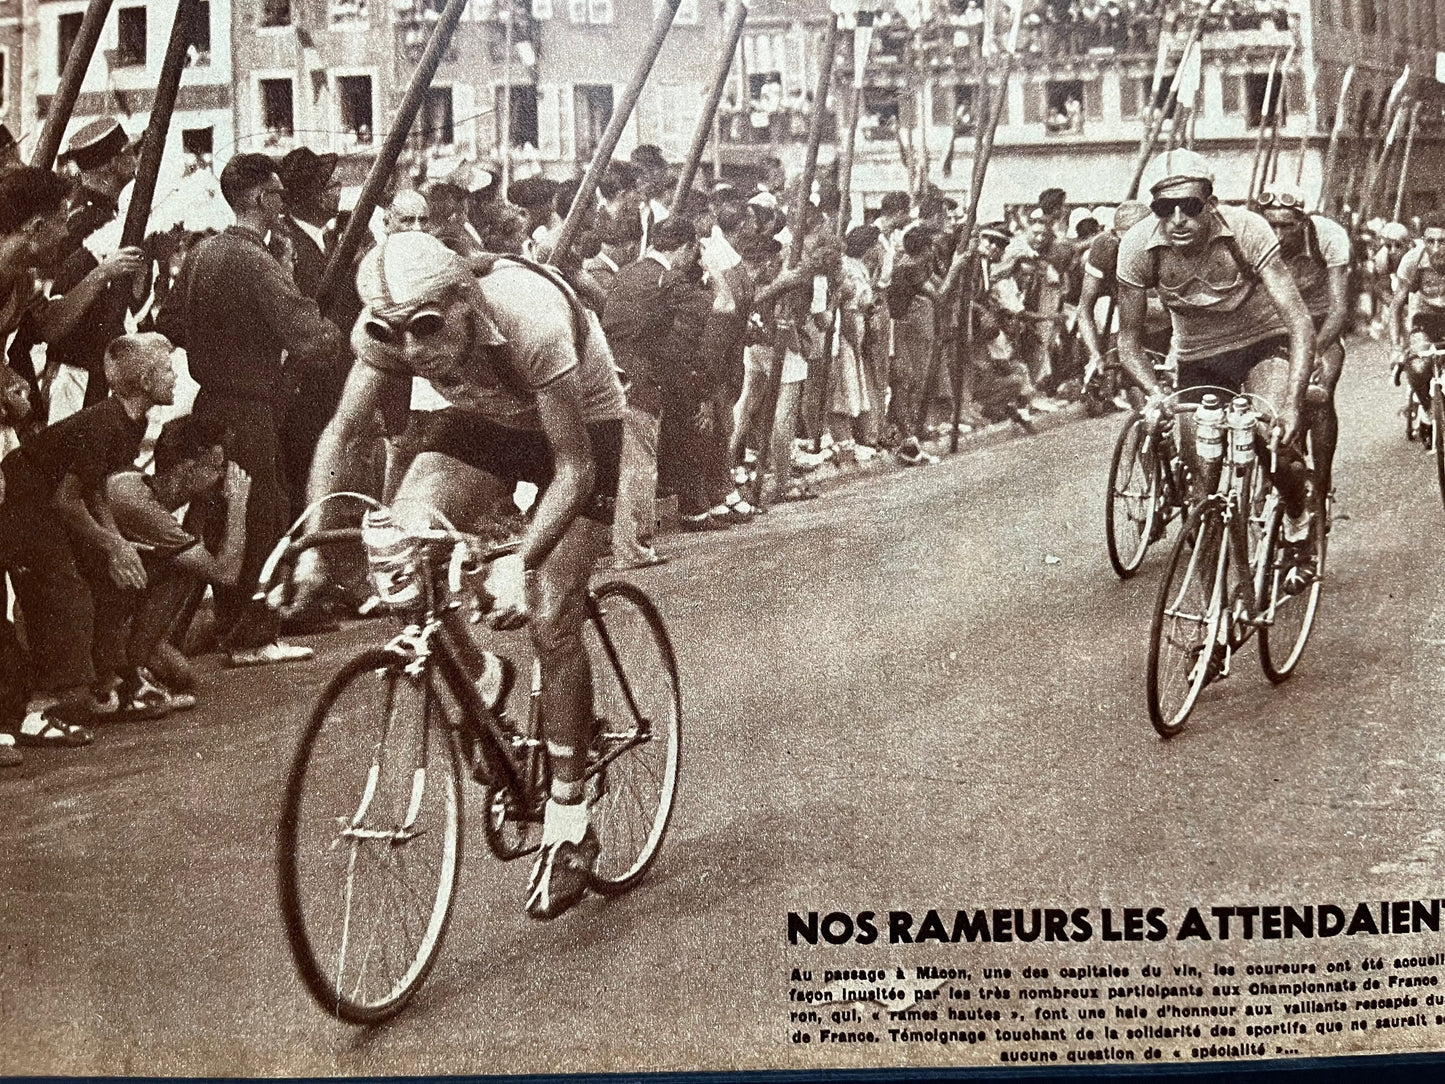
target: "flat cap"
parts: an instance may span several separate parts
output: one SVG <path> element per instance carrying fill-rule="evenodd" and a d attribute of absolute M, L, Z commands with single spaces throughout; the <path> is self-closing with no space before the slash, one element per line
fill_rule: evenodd
<path fill-rule="evenodd" d="M 123 151 L 130 145 L 130 140 L 120 122 L 113 118 L 100 118 L 84 125 L 71 136 L 63 157 L 83 171 L 96 169 L 104 165 Z"/>

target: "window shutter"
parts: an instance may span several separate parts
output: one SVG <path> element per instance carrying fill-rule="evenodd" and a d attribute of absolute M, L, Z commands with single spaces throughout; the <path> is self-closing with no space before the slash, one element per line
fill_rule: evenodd
<path fill-rule="evenodd" d="M 1044 89 L 1042 84 L 1034 82 L 1025 82 L 1023 86 L 1024 100 L 1024 107 L 1023 124 L 1030 124 L 1042 123 L 1043 117 L 1043 103 Z"/>
<path fill-rule="evenodd" d="M 1120 115 L 1122 120 L 1132 120 L 1138 118 L 1140 111 L 1140 102 L 1143 91 L 1139 78 L 1125 75 L 1120 77 Z"/>
<path fill-rule="evenodd" d="M 453 101 L 453 128 L 456 151 L 462 157 L 475 159 L 478 155 L 478 126 L 474 87 L 467 83 L 456 83 L 452 85 Z"/>
<path fill-rule="evenodd" d="M 1242 114 L 1241 76 L 1225 74 L 1222 78 L 1222 108 L 1225 115 L 1230 116 L 1236 116 Z"/>
<path fill-rule="evenodd" d="M 555 160 L 561 157 L 559 122 L 559 86 L 555 83 L 538 83 L 537 88 L 538 150 L 542 160 Z"/>
<path fill-rule="evenodd" d="M 1083 82 L 1083 103 L 1085 120 L 1102 121 L 1104 116 L 1101 80 L 1096 79 Z"/>

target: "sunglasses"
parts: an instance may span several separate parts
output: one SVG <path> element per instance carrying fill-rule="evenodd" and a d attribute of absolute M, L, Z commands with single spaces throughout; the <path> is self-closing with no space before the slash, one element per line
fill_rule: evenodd
<path fill-rule="evenodd" d="M 408 332 L 414 340 L 425 340 L 441 331 L 445 323 L 444 315 L 436 309 L 428 308 L 416 312 L 400 324 L 374 316 L 368 317 L 363 326 L 366 333 L 373 341 L 388 345 L 399 345 Z"/>
<path fill-rule="evenodd" d="M 1179 198 L 1158 198 L 1152 201 L 1150 208 L 1154 215 L 1161 220 L 1171 218 L 1176 209 L 1182 212 L 1187 218 L 1195 218 L 1201 215 L 1206 207 L 1206 201 L 1199 197 L 1192 196 Z"/>
<path fill-rule="evenodd" d="M 1301 211 L 1305 211 L 1305 204 L 1303 199 L 1293 193 L 1284 193 L 1264 192 L 1258 198 L 1256 202 L 1258 208 L 1262 209 L 1274 207 Z"/>

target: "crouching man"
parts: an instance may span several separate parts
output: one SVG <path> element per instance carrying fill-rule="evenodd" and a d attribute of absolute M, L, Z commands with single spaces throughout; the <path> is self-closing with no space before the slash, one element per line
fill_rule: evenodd
<path fill-rule="evenodd" d="M 174 632 L 184 634 L 207 584 L 225 587 L 237 583 L 245 550 L 245 520 L 251 480 L 244 470 L 226 459 L 224 444 L 227 434 L 225 423 L 215 416 L 186 415 L 163 426 L 154 449 L 154 476 L 132 470 L 111 474 L 106 485 L 107 501 L 121 535 L 136 546 L 146 570 L 146 588 L 127 599 L 129 620 L 116 654 L 124 658 L 131 691 L 128 707 L 133 715 L 153 717 L 194 706 L 194 696 L 167 688 L 149 669 Z M 192 510 L 183 527 L 173 514 L 187 504 Z"/>

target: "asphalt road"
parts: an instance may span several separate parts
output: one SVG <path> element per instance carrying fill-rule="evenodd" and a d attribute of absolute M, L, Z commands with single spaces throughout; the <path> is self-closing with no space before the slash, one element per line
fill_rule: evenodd
<path fill-rule="evenodd" d="M 89 750 L 34 753 L 0 780 L 7 843 L 0 853 L 0 1062 L 6 1073 L 363 1074 L 900 1064 L 984 1057 L 965 1048 L 808 1051 L 788 1043 L 788 967 L 926 962 L 878 948 L 789 949 L 787 911 L 1217 901 L 1411 898 L 1439 893 L 1445 739 L 1436 723 L 1445 628 L 1439 542 L 1445 522 L 1429 457 L 1404 440 L 1378 346 L 1354 350 L 1343 386 L 1338 510 L 1322 617 L 1295 681 L 1270 687 L 1248 648 L 1231 678 L 1209 690 L 1182 736 L 1164 743 L 1150 727 L 1144 703 L 1144 648 L 1162 548 L 1133 583 L 1111 575 L 1102 546 L 1102 482 L 1119 415 L 982 448 L 924 469 L 876 474 L 722 536 L 672 538 L 673 563 L 635 576 L 659 599 L 678 647 L 685 697 L 683 781 L 671 832 L 652 876 L 626 897 L 588 902 L 549 926 L 522 917 L 524 862 L 502 867 L 484 851 L 475 790 L 460 894 L 441 961 L 421 994 L 397 1021 L 368 1033 L 338 1024 L 315 1009 L 293 974 L 275 903 L 272 842 L 287 761 L 308 704 L 338 662 L 379 631 L 365 624 L 317 639 L 314 663 L 257 672 L 206 672 L 201 707 L 185 717 L 105 728 Z"/>

